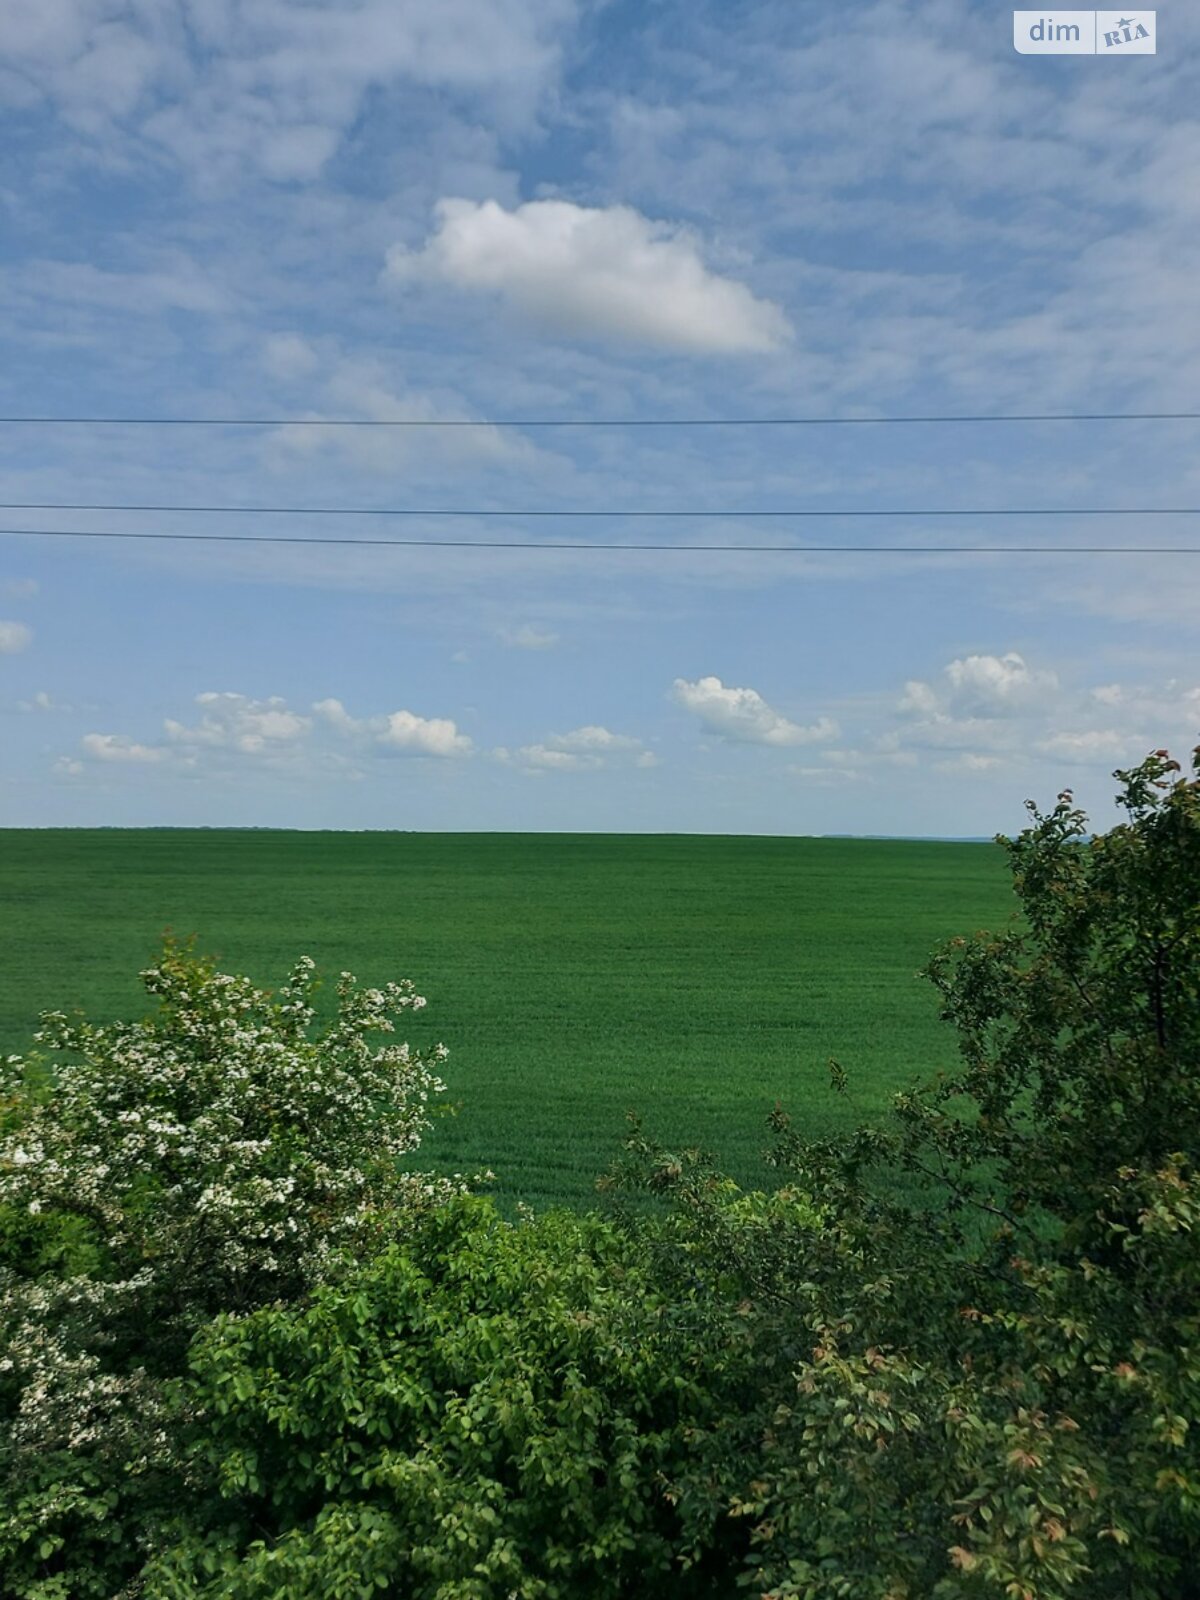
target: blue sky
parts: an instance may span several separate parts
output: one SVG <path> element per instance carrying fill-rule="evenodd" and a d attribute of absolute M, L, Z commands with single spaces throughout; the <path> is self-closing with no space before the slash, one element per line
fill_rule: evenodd
<path fill-rule="evenodd" d="M 1122 61 L 1016 55 L 1010 12 L 994 4 L 907 0 L 858 5 L 544 0 L 0 0 L 0 411 L 6 414 L 466 420 L 1200 410 L 1199 13 L 1160 8 L 1158 55 Z M 737 514 L 765 508 L 1200 506 L 1199 423 L 706 429 L 0 428 L 4 502 L 467 508 L 511 516 L 403 519 L 4 510 L 0 527 L 726 545 L 713 553 L 93 542 L 0 535 L 0 823 L 973 835 L 1020 828 L 1026 796 L 1047 803 L 1066 785 L 1107 824 L 1115 769 L 1166 743 L 1182 758 L 1200 738 L 1200 557 L 960 555 L 942 546 L 1200 543 L 1195 518 L 759 519 Z M 741 545 L 932 544 L 930 555 L 754 553 Z M 548 509 L 711 512 L 704 520 L 520 517 Z"/>

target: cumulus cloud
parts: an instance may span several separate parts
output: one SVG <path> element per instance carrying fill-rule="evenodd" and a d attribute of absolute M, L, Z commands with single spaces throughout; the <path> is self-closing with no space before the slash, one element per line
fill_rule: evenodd
<path fill-rule="evenodd" d="M 937 718 L 984 718 L 1009 716 L 1046 704 L 1058 689 L 1058 679 L 1052 671 L 1032 669 L 1019 653 L 1010 652 L 1002 656 L 981 654 L 953 660 L 944 668 L 942 686 L 936 688 L 921 680 L 909 680 L 899 708 L 906 713 Z"/>
<path fill-rule="evenodd" d="M 472 752 L 472 741 L 466 735 L 460 734 L 454 721 L 446 718 L 424 718 L 406 709 L 362 719 L 352 717 L 338 699 L 329 698 L 315 704 L 312 711 L 329 727 L 341 735 L 371 746 L 381 753 L 448 758 L 467 756 Z"/>
<path fill-rule="evenodd" d="M 85 754 L 99 762 L 114 763 L 154 764 L 168 759 L 170 753 L 163 747 L 154 747 L 139 743 L 120 735 L 96 733 L 90 733 L 83 736 L 81 746 Z"/>
<path fill-rule="evenodd" d="M 243 754 L 255 755 L 290 745 L 304 736 L 312 725 L 309 719 L 289 710 L 284 700 L 276 696 L 261 701 L 233 692 L 205 692 L 196 696 L 196 704 L 204 711 L 200 722 L 190 727 L 170 718 L 163 723 L 168 739 L 182 746 L 213 746 L 233 749 Z"/>
<path fill-rule="evenodd" d="M 608 337 L 693 354 L 765 353 L 780 348 L 791 336 L 791 327 L 779 306 L 755 296 L 744 284 L 713 272 L 704 262 L 696 236 L 676 224 L 652 220 L 627 205 L 591 208 L 560 200 L 532 201 L 508 211 L 494 200 L 443 199 L 436 208 L 436 229 L 420 251 L 396 245 L 388 253 L 384 277 L 395 285 L 430 279 L 462 290 L 496 294 L 535 322 L 558 334 Z"/>
<path fill-rule="evenodd" d="M 646 748 L 643 741 L 634 737 L 615 733 L 600 725 L 588 724 L 562 734 L 551 735 L 543 742 L 523 746 L 515 752 L 500 747 L 492 753 L 496 759 L 531 772 L 571 772 L 592 771 L 619 765 L 647 768 L 658 765 L 658 757 Z"/>
<path fill-rule="evenodd" d="M 1095 687 L 1070 708 L 1070 717 L 1056 717 L 1036 744 L 1040 753 L 1078 765 L 1104 763 L 1106 767 L 1133 765 L 1155 748 L 1166 745 L 1178 759 L 1185 760 L 1200 739 L 1200 685 L 1174 679 L 1158 685 L 1110 684 Z"/>
<path fill-rule="evenodd" d="M 839 731 L 837 722 L 822 715 L 815 724 L 804 726 L 794 723 L 772 708 L 754 689 L 726 687 L 718 677 L 708 676 L 693 682 L 676 678 L 672 695 L 678 703 L 698 716 L 705 731 L 728 741 L 776 746 L 796 746 L 837 738 Z"/>
<path fill-rule="evenodd" d="M 940 771 L 980 773 L 1027 762 L 1034 754 L 1079 767 L 1132 765 L 1164 742 L 1189 751 L 1200 733 L 1200 687 L 1175 679 L 1157 687 L 1110 683 L 1067 691 L 1052 670 L 1031 666 L 1018 653 L 974 655 L 949 662 L 937 683 L 910 680 L 897 704 L 901 726 L 891 734 L 892 748 L 953 752 L 936 763 Z"/>
<path fill-rule="evenodd" d="M 16 654 L 26 649 L 32 641 L 33 635 L 32 631 L 26 624 L 16 621 L 0 621 L 0 654 Z"/>
<path fill-rule="evenodd" d="M 439 718 L 426 719 L 406 710 L 400 710 L 387 715 L 385 728 L 378 734 L 376 742 L 381 749 L 397 753 L 447 757 L 455 757 L 469 754 L 472 747 L 471 740 L 457 731 L 456 725 L 452 720 Z"/>
<path fill-rule="evenodd" d="M 142 743 L 123 734 L 95 732 L 84 735 L 78 752 L 84 763 L 156 765 L 183 772 L 199 768 L 221 772 L 249 764 L 294 775 L 309 773 L 361 778 L 354 760 L 363 755 L 450 758 L 470 755 L 473 743 L 447 718 L 424 718 L 406 709 L 362 719 L 353 717 L 337 699 L 329 698 L 313 704 L 310 715 L 293 710 L 281 696 L 258 699 L 238 693 L 205 691 L 194 698 L 201 715 L 193 722 L 164 719 L 162 740 Z M 78 760 L 64 758 L 57 770 L 74 775 Z"/>

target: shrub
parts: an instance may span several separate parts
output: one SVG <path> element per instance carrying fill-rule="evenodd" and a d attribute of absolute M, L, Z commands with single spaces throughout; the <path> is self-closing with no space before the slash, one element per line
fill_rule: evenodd
<path fill-rule="evenodd" d="M 1121 777 L 1128 821 L 1094 838 L 1068 795 L 1007 846 L 1024 926 L 951 943 L 928 968 L 960 1040 L 964 1066 L 898 1098 L 894 1124 L 817 1146 L 797 1137 L 780 1114 L 774 1161 L 820 1200 L 824 1226 L 766 1236 L 747 1228 L 723 1239 L 726 1281 L 771 1311 L 752 1320 L 760 1383 L 739 1457 L 725 1428 L 696 1439 L 697 1472 L 753 1525 L 747 1584 L 775 1600 L 968 1600 L 989 1594 L 1013 1600 L 1191 1600 L 1200 1564 L 1200 1275 L 1200 749 L 1191 780 L 1161 752 Z M 677 1191 L 676 1223 L 699 1243 L 714 1236 L 711 1197 L 720 1184 L 635 1138 L 630 1145 L 647 1187 Z M 873 1180 L 880 1168 L 936 1180 L 927 1204 L 902 1204 Z M 709 1282 L 713 1324 L 731 1315 L 720 1277 Z"/>
<path fill-rule="evenodd" d="M 396 1018 L 425 1004 L 408 983 L 363 990 L 343 973 L 334 1020 L 311 1038 L 316 973 L 304 957 L 274 998 L 170 942 L 159 964 L 142 975 L 160 1010 L 144 1021 L 103 1026 L 46 1013 L 31 1062 L 12 1056 L 3 1065 L 0 1152 L 0 1424 L 1 1430 L 0 1590 L 13 1596 L 109 1595 L 151 1537 L 158 1501 L 169 1504 L 181 1415 L 163 1382 L 182 1370 L 190 1337 L 211 1316 L 295 1297 L 326 1273 L 346 1248 L 367 1248 L 406 1210 L 439 1200 L 458 1186 L 400 1171 L 398 1161 L 419 1144 L 445 1049 L 424 1055 L 398 1043 L 371 1045 L 369 1034 L 393 1031 Z"/>
<path fill-rule="evenodd" d="M 226 1500 L 218 1537 L 202 1518 L 152 1573 L 149 1593 L 171 1600 L 207 1595 L 254 1600 L 282 1594 L 356 1597 L 380 1593 L 421 1600 L 595 1600 L 661 1592 L 682 1596 L 711 1593 L 709 1565 L 687 1548 L 673 1485 L 688 1456 L 691 1430 L 713 1423 L 752 1387 L 746 1339 L 705 1345 L 689 1333 L 686 1304 L 670 1300 L 655 1281 L 644 1238 L 598 1218 L 556 1214 L 507 1224 L 488 1201 L 468 1198 L 446 1208 L 346 1280 L 318 1290 L 309 1305 L 217 1320 L 194 1345 L 192 1401 L 208 1419 L 197 1459 Z"/>

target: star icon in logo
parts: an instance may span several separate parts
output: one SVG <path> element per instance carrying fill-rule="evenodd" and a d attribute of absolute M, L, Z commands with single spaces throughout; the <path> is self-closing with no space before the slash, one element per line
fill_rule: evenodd
<path fill-rule="evenodd" d="M 1118 28 L 1125 29 L 1133 26 L 1135 19 L 1120 18 L 1117 24 Z"/>

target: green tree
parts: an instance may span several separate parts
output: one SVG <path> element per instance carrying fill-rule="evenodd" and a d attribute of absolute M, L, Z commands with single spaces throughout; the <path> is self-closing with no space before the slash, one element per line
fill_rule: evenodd
<path fill-rule="evenodd" d="M 893 1123 L 821 1145 L 803 1141 L 780 1112 L 773 1161 L 821 1205 L 821 1229 L 729 1230 L 718 1173 L 699 1155 L 669 1155 L 634 1133 L 619 1179 L 675 1195 L 677 1229 L 693 1241 L 688 1270 L 704 1274 L 711 1338 L 732 1319 L 737 1295 L 758 1355 L 754 1413 L 697 1439 L 691 1499 L 720 1496 L 752 1525 L 746 1584 L 775 1600 L 1069 1600 L 1192 1600 L 1200 1567 L 1200 1178 L 1200 749 L 1190 779 L 1161 751 L 1120 778 L 1127 821 L 1095 837 L 1067 794 L 1006 847 L 1021 911 L 1010 930 L 952 941 L 927 968 L 961 1044 L 962 1067 L 897 1098 Z M 901 1175 L 929 1179 L 927 1199 L 901 1202 Z M 662 1272 L 679 1271 L 679 1245 L 659 1249 Z"/>

